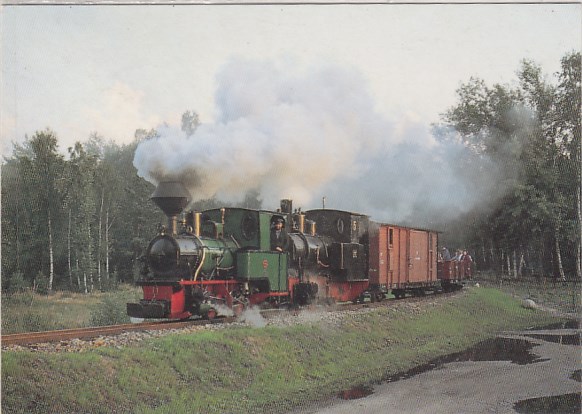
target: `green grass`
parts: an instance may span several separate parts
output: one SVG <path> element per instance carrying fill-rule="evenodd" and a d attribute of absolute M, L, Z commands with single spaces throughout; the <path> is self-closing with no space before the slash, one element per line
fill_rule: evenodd
<path fill-rule="evenodd" d="M 515 297 L 523 299 L 531 299 L 538 304 L 566 313 L 580 314 L 582 311 L 582 292 L 580 287 L 580 283 L 569 282 L 569 283 L 556 282 L 544 279 L 518 280 L 507 278 L 503 279 L 490 275 L 483 275 L 482 280 L 478 281 L 484 285 L 497 288 Z"/>
<path fill-rule="evenodd" d="M 181 335 L 171 335 L 146 341 L 124 349 L 102 348 L 78 354 L 49 354 L 29 352 L 2 352 L 2 412 L 114 412 L 161 413 L 191 412 L 196 413 L 243 413 L 282 412 L 303 402 L 322 398 L 354 385 L 369 383 L 427 362 L 435 357 L 462 350 L 500 331 L 545 324 L 555 320 L 540 311 L 524 309 L 515 299 L 495 289 L 475 288 L 451 299 L 422 307 L 410 314 L 406 306 L 380 309 L 345 319 L 339 327 L 319 323 L 280 328 L 240 328 Z"/>
<path fill-rule="evenodd" d="M 130 321 L 126 314 L 126 302 L 138 300 L 141 293 L 139 289 L 127 285 L 114 292 L 96 293 L 85 295 L 77 293 L 59 292 L 49 296 L 35 294 L 28 292 L 2 296 L 1 308 L 2 314 L 2 333 L 6 334 L 71 328 L 115 324 Z"/>

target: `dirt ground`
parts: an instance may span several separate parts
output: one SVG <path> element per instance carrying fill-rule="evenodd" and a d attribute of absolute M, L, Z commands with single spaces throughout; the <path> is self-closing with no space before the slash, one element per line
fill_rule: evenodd
<path fill-rule="evenodd" d="M 476 413 L 516 413 L 514 406 L 517 402 L 534 398 L 580 393 L 581 385 L 579 381 L 581 365 L 580 328 L 545 331 L 512 332 L 500 336 L 500 340 L 526 340 L 534 346 L 528 352 L 532 354 L 532 361 L 516 363 L 505 360 L 492 360 L 478 361 L 474 359 L 469 361 L 448 363 L 412 377 L 375 386 L 366 397 L 350 400 L 336 398 L 294 411 L 294 414 L 350 414 L 354 413 L 381 414 L 391 413 L 406 414 L 428 413 L 437 414 L 463 413 L 467 414 Z M 562 339 L 566 342 L 572 342 L 572 338 L 577 338 L 578 343 L 570 344 L 559 343 Z"/>

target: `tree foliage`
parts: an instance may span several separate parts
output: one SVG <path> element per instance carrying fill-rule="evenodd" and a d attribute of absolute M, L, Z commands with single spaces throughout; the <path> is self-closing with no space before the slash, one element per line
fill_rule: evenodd
<path fill-rule="evenodd" d="M 456 129 L 466 143 L 473 151 L 491 159 L 495 167 L 503 171 L 503 181 L 498 184 L 506 188 L 505 195 L 497 201 L 491 209 L 477 213 L 476 224 L 464 238 L 471 243 L 475 252 L 481 253 L 481 264 L 516 275 L 527 270 L 540 276 L 549 274 L 564 279 L 569 275 L 580 274 L 580 98 L 580 53 L 571 52 L 563 58 L 561 70 L 553 83 L 547 80 L 540 67 L 531 61 L 523 61 L 517 73 L 517 86 L 497 85 L 488 86 L 483 80 L 472 78 L 457 90 L 458 104 L 448 110 L 443 117 L 445 124 Z"/>
<path fill-rule="evenodd" d="M 133 143 L 121 146 L 107 141 L 97 134 L 92 134 L 85 143 L 78 142 L 67 151 L 68 159 L 58 151 L 58 139 L 54 131 L 39 131 L 22 145 L 15 145 L 12 157 L 5 159 L 2 168 L 2 289 L 12 292 L 21 291 L 25 285 L 39 290 L 68 289 L 87 293 L 92 291 L 114 288 L 118 282 L 131 282 L 138 277 L 141 266 L 140 260 L 160 223 L 166 222 L 166 217 L 149 199 L 154 190 L 154 186 L 138 176 L 133 161 L 135 150 L 141 140 L 158 135 L 156 130 L 137 130 Z M 258 191 L 250 191 L 240 206 L 248 208 L 261 208 Z M 200 210 L 224 205 L 219 200 L 211 199 L 196 202 L 192 207 Z M 192 125 L 195 130 L 197 119 L 196 113 L 187 113 Z"/>
<path fill-rule="evenodd" d="M 193 135 L 200 123 L 199 119 L 199 115 L 193 111 L 187 111 L 183 113 L 181 120 L 181 129 L 188 137 Z"/>
<path fill-rule="evenodd" d="M 114 287 L 118 281 L 132 281 L 137 268 L 137 262 L 158 224 L 165 218 L 148 199 L 154 189 L 153 185 L 138 177 L 132 163 L 137 142 L 124 146 L 108 143 L 94 133 L 85 144 L 78 142 L 68 150 L 68 160 L 58 151 L 56 134 L 49 130 L 38 132 L 22 145 L 16 145 L 12 157 L 3 161 L 2 172 L 2 290 L 19 291 L 25 286 L 50 291 L 54 289 L 69 289 L 83 292 Z"/>

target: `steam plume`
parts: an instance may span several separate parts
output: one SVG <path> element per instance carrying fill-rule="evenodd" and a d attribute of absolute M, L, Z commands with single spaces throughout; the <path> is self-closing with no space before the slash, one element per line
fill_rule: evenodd
<path fill-rule="evenodd" d="M 327 196 L 327 207 L 357 211 L 372 215 L 374 219 L 395 222 L 415 216 L 442 214 L 451 214 L 460 207 L 467 210 L 477 203 L 486 184 L 475 186 L 471 174 L 455 166 L 465 149 L 462 145 L 438 142 L 426 127 L 408 118 L 393 120 L 377 112 L 364 78 L 356 70 L 327 66 L 309 70 L 303 73 L 273 63 L 231 60 L 217 76 L 218 86 L 216 98 L 218 114 L 216 123 L 201 125 L 190 138 L 177 127 L 163 126 L 158 129 L 159 136 L 140 143 L 135 154 L 134 163 L 140 175 L 154 184 L 167 179 L 181 180 L 188 188 L 194 200 L 215 197 L 226 202 L 240 202 L 248 190 L 259 190 L 266 208 L 275 208 L 280 198 L 293 198 L 296 206 L 307 208 L 319 207 L 320 196 Z"/>
<path fill-rule="evenodd" d="M 141 143 L 136 152 L 134 162 L 141 176 L 154 183 L 167 179 L 180 179 L 186 184 L 195 199 L 215 196 L 226 201 L 240 201 L 248 190 L 258 189 L 266 203 L 275 203 L 280 197 L 291 197 L 300 203 L 308 203 L 314 194 L 320 194 L 324 186 L 335 178 L 355 174 L 362 168 L 361 161 L 374 153 L 383 143 L 383 138 L 391 136 L 389 123 L 375 112 L 371 100 L 360 75 L 352 71 L 326 67 L 306 75 L 289 74 L 271 64 L 232 61 L 218 76 L 219 87 L 216 94 L 219 115 L 217 123 L 201 125 L 193 136 L 188 137 L 176 127 L 163 126 L 158 129 L 159 137 Z"/>

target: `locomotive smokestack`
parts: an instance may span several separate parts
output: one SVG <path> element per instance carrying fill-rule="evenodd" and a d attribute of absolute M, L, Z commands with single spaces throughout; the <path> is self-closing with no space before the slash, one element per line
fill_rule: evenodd
<path fill-rule="evenodd" d="M 181 182 L 175 181 L 169 181 L 167 182 L 160 182 L 158 186 L 150 198 L 166 215 L 168 218 L 168 230 L 173 234 L 177 234 L 177 217 L 190 202 L 190 194 L 186 188 Z"/>

